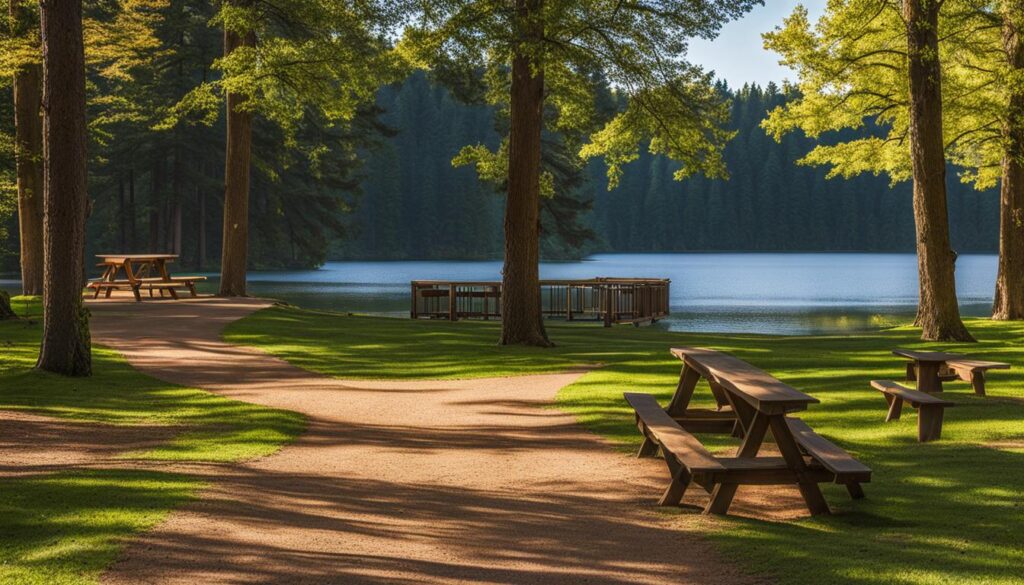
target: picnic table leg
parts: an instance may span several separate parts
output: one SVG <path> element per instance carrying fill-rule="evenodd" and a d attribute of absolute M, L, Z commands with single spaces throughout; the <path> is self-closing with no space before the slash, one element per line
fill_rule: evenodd
<path fill-rule="evenodd" d="M 899 420 L 901 415 L 903 399 L 886 393 L 884 395 L 889 405 L 889 409 L 885 421 L 888 422 Z"/>
<path fill-rule="evenodd" d="M 934 393 L 943 391 L 942 382 L 939 376 L 939 371 L 941 364 L 937 362 L 918 362 L 917 373 L 917 389 L 923 392 Z"/>
<path fill-rule="evenodd" d="M 728 398 L 728 392 L 715 382 L 710 380 L 709 379 L 709 384 L 713 397 L 715 398 L 717 407 L 719 411 L 725 406 L 732 405 Z"/>
<path fill-rule="evenodd" d="M 675 393 L 668 406 L 665 411 L 671 416 L 679 417 L 685 415 L 689 403 L 692 397 L 695 387 L 701 376 L 698 372 L 684 363 L 681 370 L 680 377 Z"/>
<path fill-rule="evenodd" d="M 916 365 L 914 362 L 908 362 L 906 365 L 906 381 L 917 381 Z"/>
<path fill-rule="evenodd" d="M 985 383 L 985 373 L 979 370 L 970 373 L 969 380 L 977 396 L 986 396 Z"/>
<path fill-rule="evenodd" d="M 919 408 L 918 415 L 918 420 L 919 442 L 928 442 L 940 439 L 941 434 L 944 410 L 944 406 L 938 405 L 926 405 L 922 404 Z"/>
<path fill-rule="evenodd" d="M 767 416 L 757 411 L 749 425 L 743 442 L 737 453 L 737 457 L 755 457 L 759 451 L 769 427 L 769 421 Z M 711 498 L 704 511 L 705 514 L 718 514 L 723 515 L 727 513 L 738 487 L 737 483 L 718 483 L 712 491 Z"/>
<path fill-rule="evenodd" d="M 125 260 L 122 266 L 136 301 L 141 303 L 142 299 L 140 292 L 141 283 L 138 280 L 139 276 L 134 272 L 131 260 Z"/>
<path fill-rule="evenodd" d="M 637 453 L 637 458 L 654 457 L 657 453 L 658 449 L 658 445 L 648 437 L 645 437 L 644 440 Z"/>
<path fill-rule="evenodd" d="M 639 416 L 636 416 L 636 421 L 638 428 L 644 438 L 644 440 L 637 453 L 637 458 L 652 457 L 656 455 L 659 447 L 649 436 L 643 422 L 641 421 Z"/>
<path fill-rule="evenodd" d="M 770 417 L 770 426 L 777 446 L 790 468 L 796 472 L 798 479 L 798 486 L 811 514 L 814 515 L 830 513 L 829 507 L 823 496 L 817 483 L 806 478 L 806 466 L 801 452 L 785 420 L 784 414 Z"/>
<path fill-rule="evenodd" d="M 659 501 L 659 506 L 671 506 L 678 505 L 684 496 L 691 479 L 691 476 L 685 468 L 677 462 L 672 454 L 665 452 L 664 454 L 666 462 L 670 470 L 672 479 L 670 484 Z"/>
<path fill-rule="evenodd" d="M 733 437 L 742 438 L 746 435 L 748 429 L 751 425 L 757 411 L 742 400 L 732 400 L 731 395 L 723 390 L 726 399 L 736 416 L 736 423 L 733 430 Z"/>

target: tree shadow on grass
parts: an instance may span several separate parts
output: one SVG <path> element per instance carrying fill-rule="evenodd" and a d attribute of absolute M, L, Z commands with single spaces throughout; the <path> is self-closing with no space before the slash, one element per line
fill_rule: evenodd
<path fill-rule="evenodd" d="M 150 528 L 192 496 L 200 486 L 196 480 L 175 474 L 121 469 L 117 470 L 82 470 L 27 477 L 0 479 L 0 536 L 5 544 L 0 549 L 0 582 L 20 585 L 93 582 L 100 572 L 112 562 L 124 545 L 124 537 Z"/>

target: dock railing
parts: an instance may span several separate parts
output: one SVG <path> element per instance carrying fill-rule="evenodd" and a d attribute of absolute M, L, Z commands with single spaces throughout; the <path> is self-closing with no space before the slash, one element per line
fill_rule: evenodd
<path fill-rule="evenodd" d="M 560 318 L 568 321 L 587 320 L 603 322 L 606 327 L 618 323 L 648 324 L 669 315 L 669 279 L 660 279 L 603 277 L 586 280 L 544 280 L 540 281 L 543 316 L 550 318 Z M 423 318 L 455 320 L 471 318 L 480 319 L 501 319 L 501 282 L 467 282 L 422 280 L 411 282 L 411 319 Z"/>

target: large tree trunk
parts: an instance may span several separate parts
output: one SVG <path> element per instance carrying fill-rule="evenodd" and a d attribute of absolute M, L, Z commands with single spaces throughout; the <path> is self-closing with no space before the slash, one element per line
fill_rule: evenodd
<path fill-rule="evenodd" d="M 118 211 L 117 215 L 118 219 L 118 248 L 121 253 L 127 252 L 127 231 L 126 227 L 127 213 L 125 182 L 123 176 L 119 176 L 118 181 Z"/>
<path fill-rule="evenodd" d="M 158 152 L 154 157 L 150 180 L 151 184 L 149 207 L 148 230 L 148 243 L 149 253 L 163 252 L 161 218 L 163 175 L 163 159 Z"/>
<path fill-rule="evenodd" d="M 502 328 L 500 343 L 545 346 L 552 345 L 547 336 L 542 319 L 539 273 L 539 234 L 541 151 L 541 140 L 543 123 L 544 85 L 543 70 L 527 55 L 519 54 L 513 58 L 511 76 L 508 188 L 504 224 L 504 264 L 501 296 Z M 541 0 L 516 0 L 520 19 L 526 20 L 540 12 Z M 535 23 L 531 34 L 539 38 L 540 34 Z"/>
<path fill-rule="evenodd" d="M 184 176 L 183 162 L 180 147 L 176 145 L 174 150 L 172 170 L 173 174 L 172 183 L 172 199 L 169 206 L 168 223 L 168 249 L 174 254 L 180 256 L 182 251 L 182 195 Z M 175 140 L 181 140 L 177 136 Z"/>
<path fill-rule="evenodd" d="M 128 176 L 128 248 L 125 252 L 135 252 L 137 247 L 137 233 L 136 210 L 135 184 L 134 173 L 134 168 L 130 168 Z"/>
<path fill-rule="evenodd" d="M 81 0 L 48 0 L 41 4 L 41 30 L 43 53 L 44 166 L 44 257 L 43 332 L 37 368 L 65 375 L 86 376 L 92 374 L 88 314 L 82 305 L 84 226 L 86 214 L 86 139 L 85 82 Z"/>
<path fill-rule="evenodd" d="M 202 186 L 196 185 L 197 209 L 196 221 L 197 237 L 196 260 L 196 269 L 202 271 L 204 267 L 206 258 L 206 240 L 205 193 Z"/>
<path fill-rule="evenodd" d="M 1024 320 L 1024 91 L 1016 84 L 1010 83 L 1008 87 L 1010 92 L 1007 115 L 1004 131 L 1007 147 L 1002 163 L 1002 174 L 1000 192 L 1000 240 L 998 269 L 992 318 L 1000 320 Z M 1024 25 L 1024 3 L 1019 0 L 1010 0 L 1003 4 L 1003 46 L 1009 68 L 1018 71 L 1024 70 L 1024 41 L 1021 37 L 1021 29 Z"/>
<path fill-rule="evenodd" d="M 42 77 L 41 66 L 36 63 L 24 67 L 14 75 L 13 90 L 15 113 L 15 132 L 16 164 L 22 293 L 26 295 L 41 295 L 43 290 L 43 170 L 41 92 Z M 16 34 L 23 34 L 33 26 L 33 13 L 25 8 L 23 3 L 10 0 L 10 15 Z"/>
<path fill-rule="evenodd" d="M 248 218 L 252 132 L 252 112 L 239 111 L 239 106 L 246 100 L 242 94 L 227 93 L 227 135 L 225 161 L 225 184 L 220 296 L 246 296 L 246 278 L 248 247 Z M 224 54 L 228 55 L 239 46 L 254 46 L 256 41 L 254 32 L 240 34 L 225 30 L 224 39 Z"/>
<path fill-rule="evenodd" d="M 903 0 L 903 15 L 907 25 L 910 105 L 910 142 L 913 177 L 913 203 L 916 232 L 919 279 L 919 304 L 916 324 L 922 328 L 922 340 L 941 340 L 974 341 L 961 321 L 955 287 L 955 255 L 950 242 L 947 207 L 945 160 L 942 119 L 941 70 L 938 54 L 938 17 L 941 5 L 937 0 Z"/>

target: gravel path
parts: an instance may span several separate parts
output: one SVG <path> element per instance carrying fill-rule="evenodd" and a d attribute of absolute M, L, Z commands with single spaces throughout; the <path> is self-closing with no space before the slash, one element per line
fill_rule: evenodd
<path fill-rule="evenodd" d="M 704 518 L 659 513 L 653 504 L 666 482 L 666 470 L 658 462 L 627 457 L 576 424 L 572 417 L 548 407 L 558 389 L 576 380 L 582 373 L 451 381 L 344 381 L 309 373 L 259 351 L 221 342 L 223 326 L 267 305 L 263 300 L 200 299 L 176 302 L 91 302 L 94 341 L 120 350 L 137 369 L 163 380 L 205 388 L 236 399 L 303 412 L 311 421 L 307 433 L 272 457 L 235 465 L 194 466 L 189 472 L 205 477 L 210 486 L 203 496 L 130 544 L 120 560 L 104 577 L 104 583 L 217 584 L 260 583 L 312 584 L 419 583 L 665 583 L 738 584 L 754 582 L 719 560 L 698 534 Z"/>

